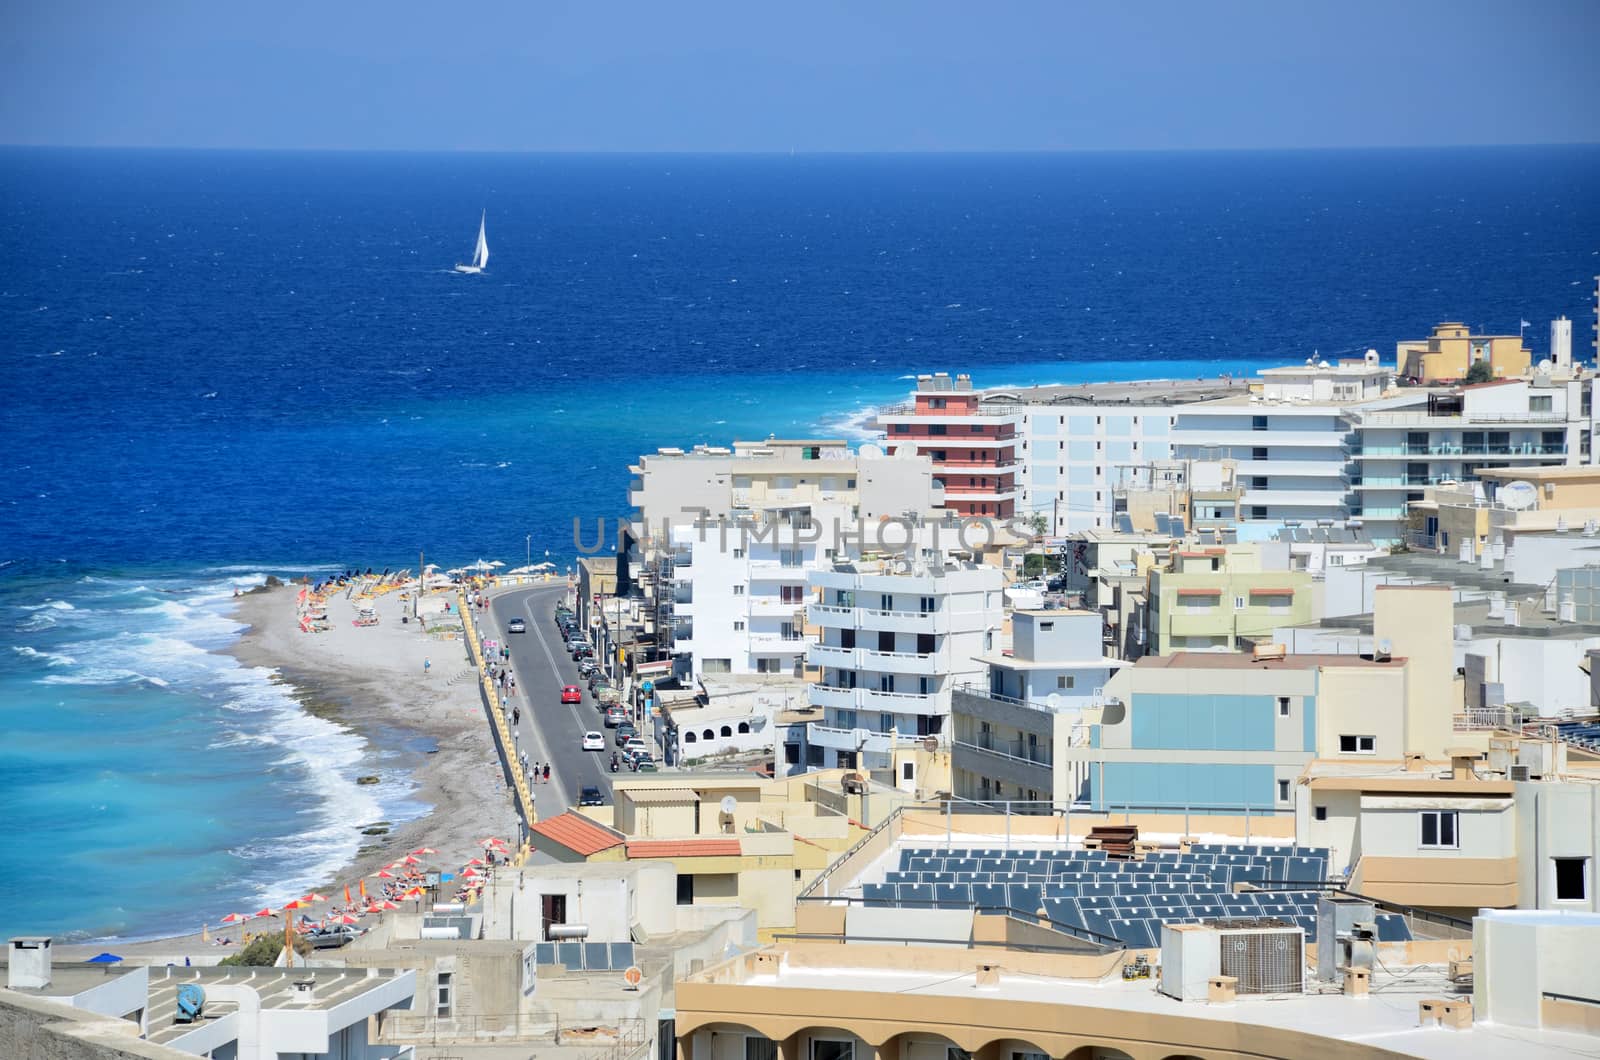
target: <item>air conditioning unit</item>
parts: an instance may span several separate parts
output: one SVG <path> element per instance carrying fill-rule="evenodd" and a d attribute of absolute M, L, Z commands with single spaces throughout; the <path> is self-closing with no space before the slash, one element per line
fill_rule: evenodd
<path fill-rule="evenodd" d="M 1532 767 L 1526 764 L 1514 764 L 1509 767 L 1508 774 L 1510 780 L 1526 782 L 1532 780 Z"/>
<path fill-rule="evenodd" d="M 1206 924 L 1163 925 L 1160 991 L 1184 1001 L 1205 1000 L 1209 979 L 1220 974 L 1236 978 L 1238 995 L 1284 995 L 1304 992 L 1304 931 L 1298 926 L 1276 918 L 1216 920 Z"/>

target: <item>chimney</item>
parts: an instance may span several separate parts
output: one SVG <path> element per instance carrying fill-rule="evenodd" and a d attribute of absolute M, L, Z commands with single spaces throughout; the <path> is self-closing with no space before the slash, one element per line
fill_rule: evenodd
<path fill-rule="evenodd" d="M 315 1003 L 315 995 L 316 981 L 313 977 L 295 980 L 292 985 L 292 999 L 296 1004 L 309 1005 Z"/>
<path fill-rule="evenodd" d="M 1426 764 L 1424 755 L 1419 752 L 1406 752 L 1404 755 L 1404 769 L 1408 772 L 1420 772 L 1424 770 Z"/>
<path fill-rule="evenodd" d="M 1475 750 L 1464 748 L 1455 748 L 1448 751 L 1451 763 L 1451 775 L 1453 780 L 1469 780 L 1475 778 L 1475 765 L 1479 755 Z"/>
<path fill-rule="evenodd" d="M 1571 353 L 1572 323 L 1567 317 L 1563 316 L 1551 322 L 1551 350 L 1550 359 L 1553 367 L 1559 369 L 1571 369 Z"/>
<path fill-rule="evenodd" d="M 52 978 L 52 938 L 42 936 L 17 936 L 10 940 L 10 954 L 8 970 L 8 987 L 13 990 L 24 989 L 42 989 L 49 986 Z"/>

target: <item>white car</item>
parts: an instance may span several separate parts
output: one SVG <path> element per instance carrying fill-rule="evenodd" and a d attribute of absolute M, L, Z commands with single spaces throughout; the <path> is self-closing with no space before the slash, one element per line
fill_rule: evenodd
<path fill-rule="evenodd" d="M 592 731 L 586 731 L 582 738 L 582 749 L 585 751 L 601 751 L 605 750 L 606 744 L 603 736 L 600 732 Z"/>

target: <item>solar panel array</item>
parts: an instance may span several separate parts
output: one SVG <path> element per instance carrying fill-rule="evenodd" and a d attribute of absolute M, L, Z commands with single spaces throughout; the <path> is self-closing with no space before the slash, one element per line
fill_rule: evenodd
<path fill-rule="evenodd" d="M 535 962 L 539 965 L 561 965 L 570 970 L 605 971 L 622 971 L 636 963 L 633 943 L 546 942 L 535 944 Z"/>
<path fill-rule="evenodd" d="M 1581 723 L 1560 723 L 1556 727 L 1561 739 L 1589 751 L 1600 752 L 1600 724 Z"/>
<path fill-rule="evenodd" d="M 1304 928 L 1308 941 L 1315 941 L 1319 886 L 1325 877 L 1329 856 L 1327 848 L 1195 843 L 1189 852 L 1151 852 L 1138 861 L 1111 859 L 1101 850 L 902 849 L 898 868 L 888 872 L 884 882 L 863 884 L 865 906 L 979 907 L 1044 913 L 1053 922 L 1083 929 L 1136 948 L 1160 945 L 1160 925 L 1255 917 L 1276 917 Z M 1380 941 L 1400 941 L 1413 937 L 1403 916 L 1383 913 L 1375 917 Z M 1284 888 L 1233 893 L 1234 883 Z M 1285 887 L 1299 883 L 1307 889 Z"/>

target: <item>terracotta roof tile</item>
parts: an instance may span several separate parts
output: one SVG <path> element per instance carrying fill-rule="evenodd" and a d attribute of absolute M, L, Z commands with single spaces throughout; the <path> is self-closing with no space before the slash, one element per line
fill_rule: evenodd
<path fill-rule="evenodd" d="M 568 811 L 556 816 L 540 821 L 530 826 L 530 832 L 543 836 L 585 857 L 623 844 L 624 840 L 621 835 L 577 813 Z"/>
<path fill-rule="evenodd" d="M 742 852 L 739 839 L 699 839 L 667 840 L 635 840 L 627 844 L 627 855 L 629 859 L 720 856 L 737 856 Z"/>

